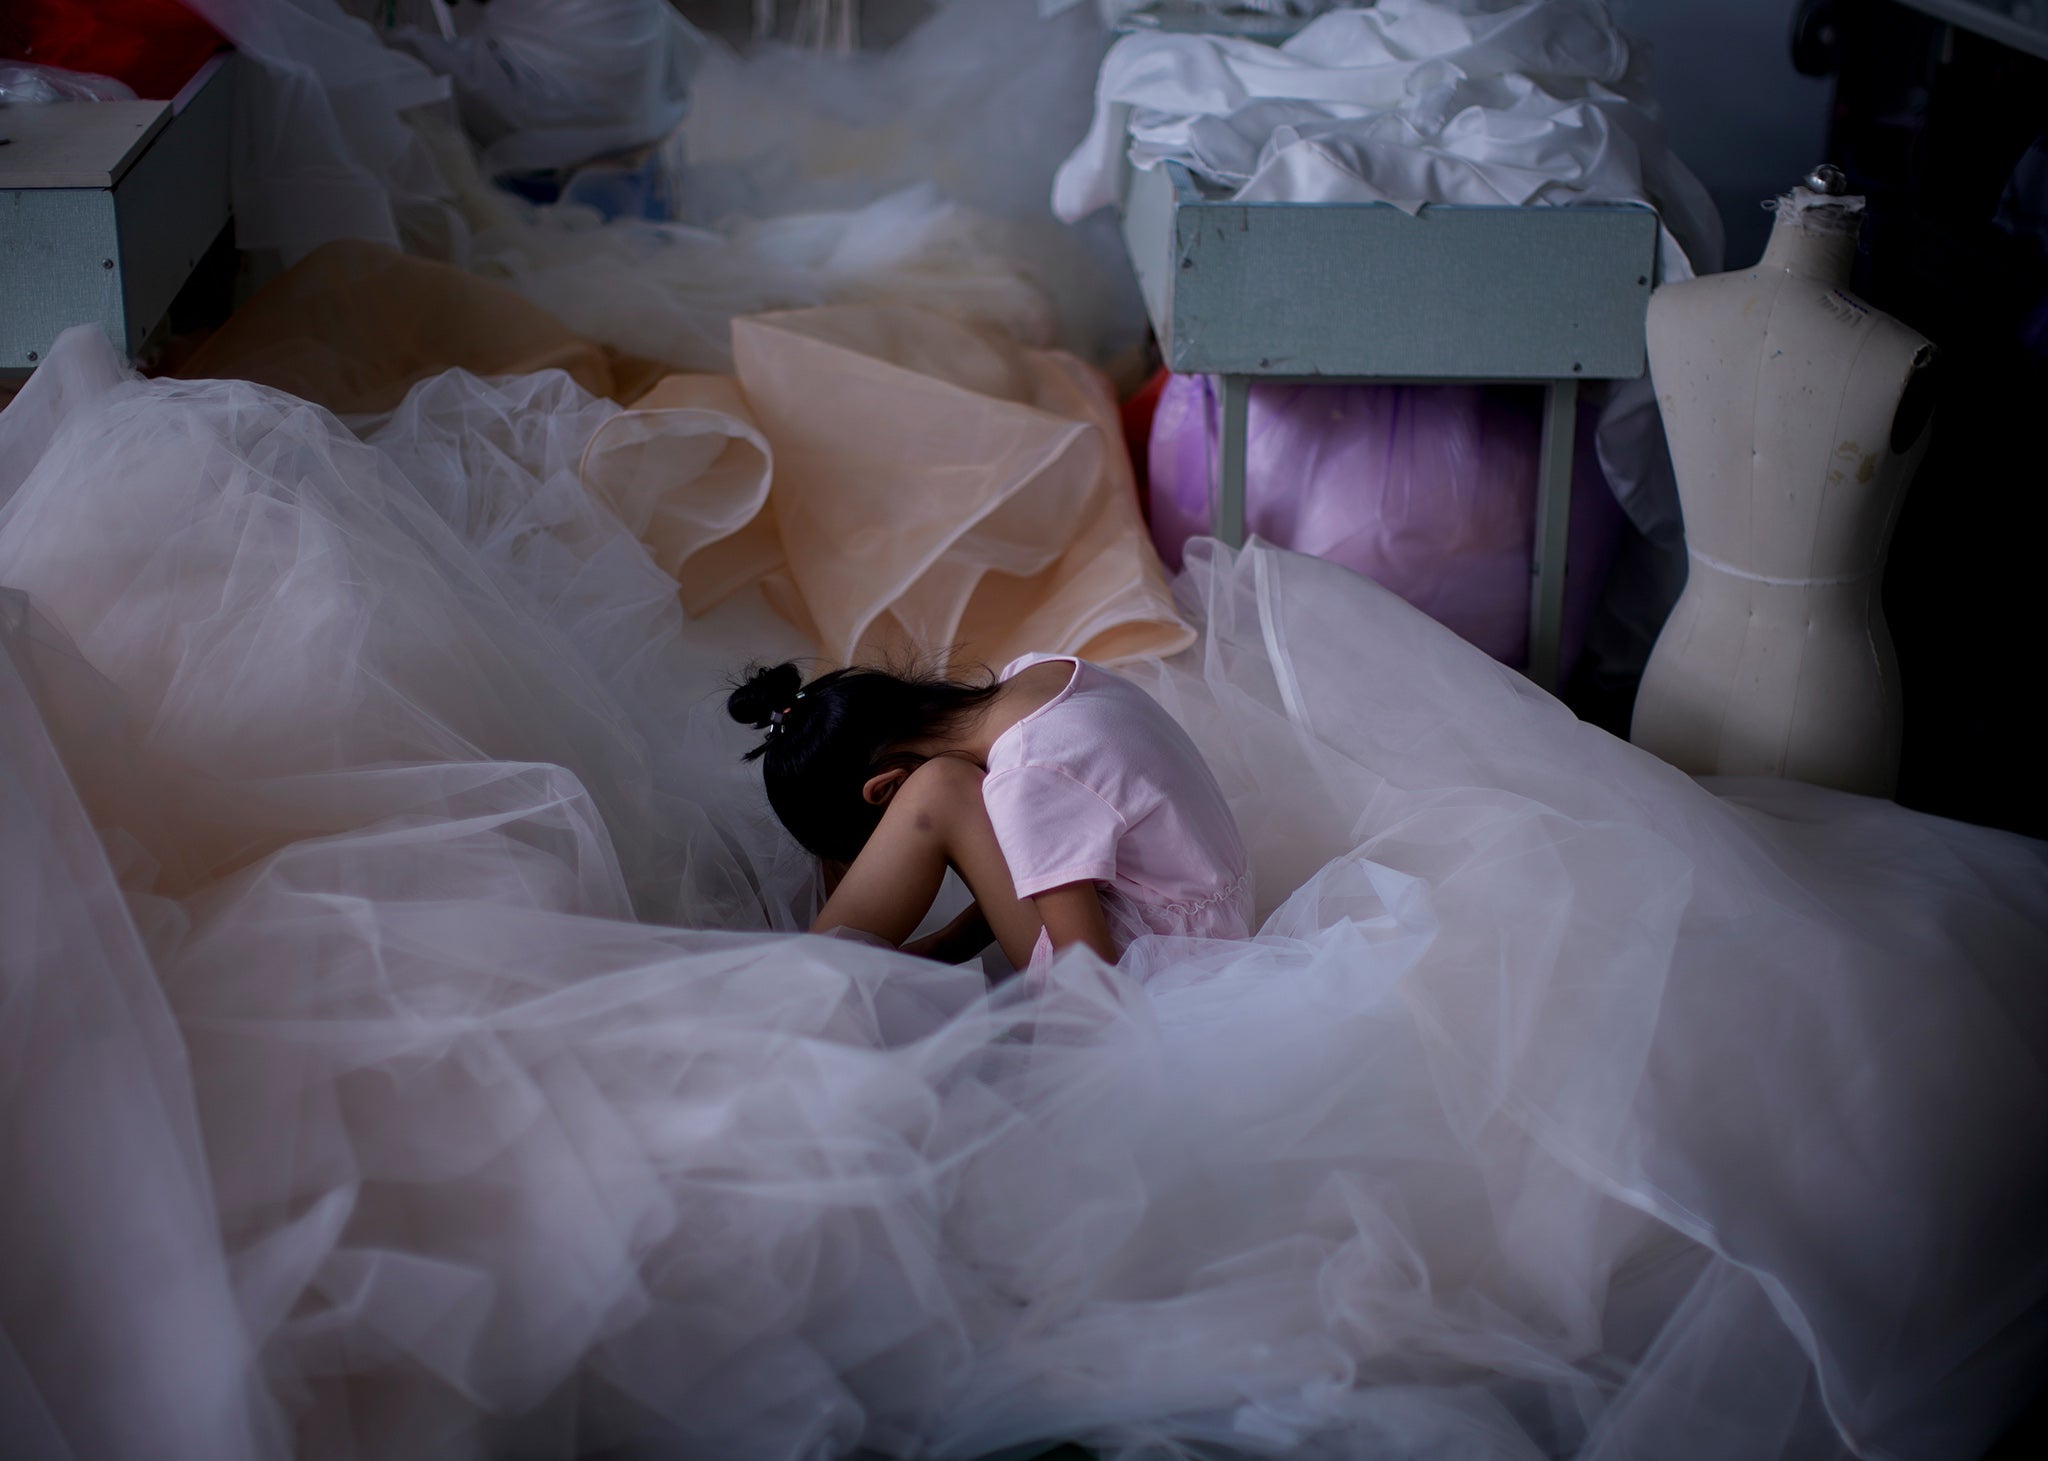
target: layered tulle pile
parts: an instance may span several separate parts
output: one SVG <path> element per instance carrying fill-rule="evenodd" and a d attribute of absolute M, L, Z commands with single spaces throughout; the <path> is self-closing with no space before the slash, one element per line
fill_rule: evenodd
<path fill-rule="evenodd" d="M 1972 1455 L 2013 1409 L 2042 1359 L 2044 1002 L 2048 867 L 2037 844 L 1784 783 L 1701 786 L 1604 735 L 1359 576 L 1274 550 L 1193 548 L 1177 588 L 1200 642 L 1136 674 L 1191 731 L 1234 801 L 1252 851 L 1262 929 L 1249 943 L 1140 940 L 1114 971 L 1072 955 L 1039 995 L 852 942 L 799 936 L 811 874 L 771 821 L 716 694 L 741 659 L 787 652 L 791 631 L 746 592 L 689 619 L 671 581 L 575 474 L 606 407 L 555 373 L 496 382 L 436 376 L 358 438 L 324 411 L 254 384 L 127 380 L 94 335 L 71 335 L 0 421 L 0 1070 L 0 1402 L 21 1455 L 244 1457 L 977 1455 L 1022 1441 L 1076 1438 L 1120 1454 L 1702 1457 Z"/>

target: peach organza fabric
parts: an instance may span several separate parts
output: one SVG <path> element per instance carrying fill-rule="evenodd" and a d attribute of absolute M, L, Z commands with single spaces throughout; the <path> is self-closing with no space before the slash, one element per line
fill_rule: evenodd
<path fill-rule="evenodd" d="M 175 369 L 185 379 L 242 379 L 273 387 L 344 415 L 389 412 L 419 380 L 456 367 L 480 376 L 520 375 L 558 368 L 591 394 L 625 402 L 642 393 L 662 374 L 662 368 L 581 337 L 512 290 L 447 264 L 408 256 L 369 241 L 330 242 L 266 284 Z"/>
<path fill-rule="evenodd" d="M 812 638 L 826 661 L 937 654 L 957 666 L 1004 663 L 1026 652 L 1074 653 L 1106 664 L 1176 652 L 1191 642 L 1139 517 L 1113 398 L 1103 377 L 1075 356 L 1021 345 L 998 332 L 909 303 L 856 303 L 767 314 L 732 321 L 735 375 L 678 375 L 582 338 L 507 289 L 459 270 L 359 242 L 326 246 L 265 287 L 181 367 L 182 376 L 254 379 L 348 415 L 389 412 L 416 382 L 454 367 L 488 377 L 560 369 L 586 390 L 627 405 L 593 432 L 580 467 L 585 485 L 624 519 L 678 582 L 685 609 L 697 615 L 751 584 Z"/>

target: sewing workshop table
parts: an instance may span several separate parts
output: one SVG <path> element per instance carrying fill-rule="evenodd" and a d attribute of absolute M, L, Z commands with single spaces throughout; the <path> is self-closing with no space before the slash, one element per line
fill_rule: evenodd
<path fill-rule="evenodd" d="M 1221 383 L 1220 467 L 1212 482 L 1212 519 L 1217 537 L 1234 547 L 1243 544 L 1248 403 L 1250 382 L 1526 382 L 1546 386 L 1533 549 L 1528 675 L 1547 689 L 1557 689 L 1577 391 L 1580 381 L 1637 378 L 1645 368 L 1645 320 L 1658 240 L 1657 215 L 1638 205 L 1539 207 L 1427 205 L 1414 214 L 1380 203 L 1238 203 L 1208 188 L 1182 165 L 1168 162 L 1149 170 L 1128 169 L 1122 204 L 1122 227 L 1166 365 L 1178 373 L 1216 375 Z"/>

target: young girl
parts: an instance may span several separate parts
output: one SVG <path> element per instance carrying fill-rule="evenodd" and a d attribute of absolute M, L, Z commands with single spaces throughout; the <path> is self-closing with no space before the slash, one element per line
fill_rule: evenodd
<path fill-rule="evenodd" d="M 727 700 L 733 718 L 769 732 L 747 759 L 762 758 L 770 804 L 797 840 L 829 864 L 846 865 L 813 926 L 816 932 L 846 927 L 900 946 L 928 912 L 950 865 L 974 895 L 969 910 L 910 949 L 954 962 L 973 957 L 993 939 L 1016 968 L 1040 971 L 1058 949 L 1080 942 L 1112 962 L 1132 937 L 1148 932 L 1223 937 L 1248 937 L 1251 911 L 1246 853 L 1226 799 L 1188 736 L 1145 692 L 1107 670 L 1072 657 L 1030 655 L 1013 663 L 995 683 L 979 686 L 855 667 L 831 672 L 805 685 L 794 664 L 755 671 Z"/>

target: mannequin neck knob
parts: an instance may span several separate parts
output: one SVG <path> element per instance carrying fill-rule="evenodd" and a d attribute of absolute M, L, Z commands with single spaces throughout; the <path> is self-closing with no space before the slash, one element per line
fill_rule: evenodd
<path fill-rule="evenodd" d="M 1797 188 L 1792 196 L 1781 201 L 1775 223 L 1759 267 L 1783 269 L 1795 275 L 1837 287 L 1848 284 L 1860 226 L 1861 199 L 1823 199 Z"/>

